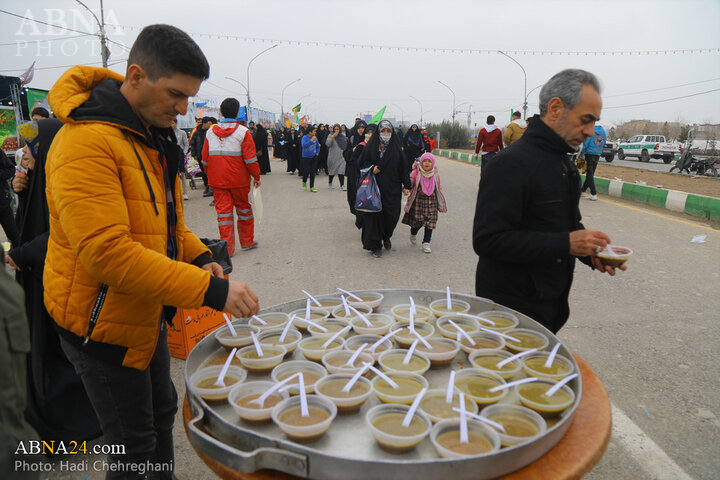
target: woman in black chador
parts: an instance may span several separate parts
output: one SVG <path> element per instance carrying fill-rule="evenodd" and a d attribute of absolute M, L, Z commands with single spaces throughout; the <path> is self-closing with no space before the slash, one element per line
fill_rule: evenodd
<path fill-rule="evenodd" d="M 347 181 L 347 198 L 350 210 L 352 214 L 356 213 L 354 206 L 356 197 L 358 182 L 360 175 L 359 159 L 365 146 L 365 133 L 367 126 L 366 121 L 360 120 L 356 124 L 351 131 L 348 141 L 348 147 L 343 154 L 346 161 L 346 168 L 345 173 Z"/>
<path fill-rule="evenodd" d="M 49 237 L 49 213 L 47 205 L 45 167 L 48 152 L 53 139 L 63 124 L 54 118 L 20 125 L 18 131 L 27 144 L 23 149 L 23 159 L 28 169 L 28 183 L 18 193 L 20 199 L 17 220 L 20 231 L 20 245 L 7 252 L 17 270 L 17 279 L 25 291 L 26 308 L 30 324 L 31 348 L 28 357 L 28 392 L 25 416 L 43 440 L 82 441 L 98 437 L 101 433 L 100 426 L 81 379 L 61 348 L 53 320 L 44 306 L 43 272 Z"/>
<path fill-rule="evenodd" d="M 300 140 L 297 131 L 293 128 L 289 128 L 285 135 L 285 144 L 287 159 L 287 172 L 292 174 L 299 168 L 300 150 Z"/>
<path fill-rule="evenodd" d="M 425 147 L 422 133 L 417 124 L 413 124 L 405 135 L 403 145 L 405 154 L 408 162 L 411 168 L 416 159 L 418 159 L 425 151 Z"/>
<path fill-rule="evenodd" d="M 253 137 L 257 153 L 257 159 L 260 169 L 260 174 L 264 175 L 271 172 L 271 168 L 268 147 L 268 132 L 262 124 L 258 123 L 256 126 L 256 130 L 253 135 Z"/>
<path fill-rule="evenodd" d="M 373 255 L 378 258 L 382 256 L 382 247 L 391 250 L 391 238 L 400 216 L 402 196 L 408 194 L 411 186 L 409 176 L 409 169 L 401 148 L 402 139 L 398 135 L 389 121 L 383 119 L 378 125 L 378 134 L 372 135 L 363 152 L 360 161 L 360 168 L 373 167 L 380 193 L 382 204 L 382 210 L 376 213 L 358 212 L 362 222 L 362 241 L 364 249 L 372 251 Z"/>

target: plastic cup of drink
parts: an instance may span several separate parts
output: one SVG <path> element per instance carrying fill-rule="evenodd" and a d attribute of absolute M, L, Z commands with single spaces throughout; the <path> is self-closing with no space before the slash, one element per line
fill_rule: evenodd
<path fill-rule="evenodd" d="M 224 366 L 217 365 L 202 368 L 193 373 L 189 380 L 189 384 L 192 391 L 202 398 L 208 401 L 225 401 L 231 389 L 238 384 L 242 383 L 247 376 L 247 371 L 243 368 L 231 365 L 228 369 L 224 377 L 223 382 L 225 386 L 219 386 L 215 385 L 218 376 Z"/>
<path fill-rule="evenodd" d="M 298 349 L 306 359 L 320 363 L 324 355 L 328 352 L 342 349 L 344 345 L 344 340 L 341 338 L 335 338 L 328 346 L 324 346 L 328 338 L 310 337 L 308 338 L 302 339 L 298 345 Z"/>
<path fill-rule="evenodd" d="M 315 385 L 315 391 L 317 395 L 327 398 L 335 404 L 338 410 L 338 414 L 345 414 L 357 412 L 367 400 L 372 392 L 372 385 L 369 379 L 362 376 L 356 381 L 348 392 L 343 391 L 344 387 L 352 378 L 353 374 L 331 374 L 319 380 Z"/>
<path fill-rule="evenodd" d="M 282 363 L 274 368 L 271 373 L 271 377 L 275 382 L 279 382 L 296 373 L 302 372 L 303 376 L 306 394 L 313 393 L 316 382 L 327 375 L 326 369 L 315 362 L 304 360 L 295 360 Z M 299 393 L 299 387 L 295 386 L 290 386 L 287 390 L 291 395 L 295 395 Z M 291 380 L 290 383 L 296 386 L 296 381 Z"/>
<path fill-rule="evenodd" d="M 451 321 L 461 328 L 467 333 L 479 331 L 480 327 L 479 322 L 472 318 L 463 316 L 456 314 L 447 314 L 439 317 L 434 326 L 444 338 L 456 339 L 458 330 L 449 322 Z"/>
<path fill-rule="evenodd" d="M 473 314 L 494 322 L 494 325 L 479 321 L 484 328 L 497 331 L 501 333 L 504 333 L 514 328 L 516 328 L 519 323 L 518 317 L 514 314 L 510 312 L 498 310 L 492 310 L 479 313 Z"/>
<path fill-rule="evenodd" d="M 451 418 L 459 418 L 459 413 L 453 410 L 453 408 L 459 408 L 459 400 L 461 393 L 454 389 L 451 402 L 447 402 L 447 389 L 431 389 L 426 392 L 418 408 L 430 418 L 433 423 L 437 423 L 443 420 Z M 479 411 L 477 404 L 466 397 L 465 404 L 466 411 L 475 414 Z"/>
<path fill-rule="evenodd" d="M 290 312 L 289 316 L 291 317 L 295 314 L 296 319 L 293 323 L 293 327 L 294 327 L 301 331 L 306 331 L 309 325 L 308 323 L 304 321 L 306 313 L 306 308 L 301 308 Z M 330 313 L 327 309 L 315 307 L 311 307 L 309 320 L 315 323 L 318 323 L 323 321 L 329 317 Z"/>
<path fill-rule="evenodd" d="M 372 384 L 376 395 L 380 401 L 384 403 L 411 404 L 423 388 L 428 388 L 428 381 L 423 376 L 413 373 L 389 372 L 385 375 L 397 384 L 399 388 L 394 388 L 388 382 L 378 375 L 372 379 Z"/>
<path fill-rule="evenodd" d="M 469 332 L 468 335 L 473 341 L 474 345 L 463 335 L 460 336 L 459 347 L 468 355 L 477 350 L 500 350 L 506 346 L 506 339 L 492 332 L 480 331 L 475 332 Z"/>
<path fill-rule="evenodd" d="M 391 349 L 380 355 L 378 362 L 385 372 L 410 372 L 422 375 L 430 368 L 431 363 L 428 357 L 421 353 L 414 351 L 411 356 L 409 361 L 406 365 L 404 361 L 408 351 L 401 349 Z"/>
<path fill-rule="evenodd" d="M 346 320 L 337 318 L 328 318 L 322 321 L 316 323 L 326 329 L 323 330 L 313 325 L 308 326 L 307 330 L 313 337 L 322 338 L 328 338 L 349 325 L 349 324 Z M 347 337 L 349 330 L 339 336 L 343 338 Z"/>
<path fill-rule="evenodd" d="M 368 326 L 361 318 L 357 317 L 353 318 L 350 322 L 355 333 L 359 335 L 370 334 L 382 336 L 389 332 L 394 320 L 390 315 L 373 313 L 365 316 L 366 318 L 372 325 Z"/>
<path fill-rule="evenodd" d="M 275 329 L 279 328 L 281 329 L 289 322 L 290 316 L 284 312 L 269 312 L 261 314 L 257 315 L 257 317 L 263 320 L 266 324 L 264 325 L 255 318 L 251 318 L 248 320 L 248 324 L 257 327 L 262 331 L 270 329 Z"/>
<path fill-rule="evenodd" d="M 455 341 L 444 337 L 432 337 L 424 339 L 433 348 L 429 348 L 420 341 L 416 347 L 416 352 L 422 353 L 430 360 L 432 369 L 447 367 L 452 363 L 460 350 L 459 344 Z"/>
<path fill-rule="evenodd" d="M 470 456 L 476 457 L 491 454 L 499 450 L 501 443 L 499 436 L 494 430 L 478 420 L 468 419 L 467 424 L 468 442 L 464 443 L 460 441 L 460 419 L 444 419 L 434 425 L 430 434 L 430 438 L 439 455 L 444 458 L 460 458 Z"/>
<path fill-rule="evenodd" d="M 550 417 L 558 415 L 571 406 L 575 400 L 575 392 L 568 385 L 564 385 L 554 395 L 549 397 L 543 394 L 555 385 L 555 381 L 543 379 L 539 379 L 537 382 L 524 384 L 513 387 L 517 396 L 522 404 L 544 417 Z"/>
<path fill-rule="evenodd" d="M 506 384 L 505 380 L 498 375 L 490 373 L 474 368 L 467 368 L 457 372 L 455 378 L 455 388 L 480 406 L 490 405 L 498 402 L 504 398 L 508 393 L 508 389 L 504 389 L 496 392 L 491 392 L 490 389 Z"/>
<path fill-rule="evenodd" d="M 496 365 L 505 360 L 514 354 L 504 350 L 477 350 L 470 353 L 468 358 L 472 367 L 482 371 L 495 374 L 507 380 L 513 377 L 521 371 L 522 367 L 522 359 L 516 359 L 500 367 Z"/>
<path fill-rule="evenodd" d="M 237 324 L 233 323 L 233 327 L 237 335 L 233 336 L 228 326 L 226 325 L 219 328 L 215 331 L 215 337 L 220 344 L 227 350 L 230 351 L 234 348 L 240 348 L 252 344 L 252 338 L 250 332 L 254 332 L 256 335 L 261 331 L 258 327 L 247 324 Z"/>
<path fill-rule="evenodd" d="M 420 411 L 415 412 L 408 427 L 403 427 L 402 423 L 410 408 L 406 405 L 384 404 L 371 407 L 366 414 L 366 421 L 375 439 L 381 448 L 392 453 L 403 453 L 411 450 L 421 442 L 429 434 L 432 424 L 430 419 Z"/>
<path fill-rule="evenodd" d="M 264 349 L 267 346 L 282 346 L 286 348 L 286 355 L 290 355 L 296 348 L 298 344 L 302 339 L 302 335 L 298 330 L 291 327 L 288 331 L 284 339 L 280 342 L 280 338 L 282 335 L 282 329 L 265 330 L 257 336 L 259 342 Z"/>
<path fill-rule="evenodd" d="M 575 369 L 573 363 L 566 357 L 557 353 L 550 367 L 546 367 L 545 364 L 550 354 L 549 352 L 536 352 L 523 357 L 523 369 L 528 376 L 540 378 L 545 378 L 557 381 L 573 373 Z"/>
<path fill-rule="evenodd" d="M 294 396 L 286 399 L 276 405 L 272 412 L 272 419 L 285 434 L 294 441 L 301 443 L 309 443 L 317 440 L 327 431 L 337 414 L 337 409 L 334 403 L 327 398 L 316 395 L 306 395 L 309 414 L 306 418 L 301 415 L 301 396 Z"/>
<path fill-rule="evenodd" d="M 395 329 L 401 329 L 394 337 L 395 341 L 402 347 L 408 348 L 418 338 L 410 332 L 409 326 L 409 322 L 405 321 L 395 322 L 392 328 Z M 425 322 L 415 322 L 414 329 L 417 333 L 419 335 L 425 338 L 431 337 L 435 333 L 435 329 L 432 324 Z"/>
<path fill-rule="evenodd" d="M 530 329 L 514 329 L 507 332 L 506 334 L 519 340 L 519 343 L 509 339 L 505 339 L 505 348 L 510 351 L 517 353 L 524 351 L 533 349 L 542 350 L 548 346 L 549 342 L 548 337 L 541 333 Z"/>
<path fill-rule="evenodd" d="M 371 291 L 373 292 L 355 293 L 355 295 L 363 299 L 359 301 L 351 297 L 347 297 L 346 299 L 349 304 L 353 306 L 360 304 L 365 304 L 371 307 L 375 311 L 380 305 L 384 298 L 383 293 Z"/>
<path fill-rule="evenodd" d="M 505 428 L 505 433 L 499 431 L 497 432 L 503 446 L 507 447 L 530 441 L 543 433 L 547 430 L 547 425 L 545 420 L 539 414 L 532 410 L 523 406 L 506 404 L 496 404 L 487 407 L 481 412 L 481 416 L 500 424 Z"/>
<path fill-rule="evenodd" d="M 323 365 L 330 374 L 354 374 L 364 366 L 364 362 L 374 363 L 375 361 L 371 355 L 363 351 L 355 360 L 351 366 L 346 365 L 348 361 L 354 353 L 353 351 L 342 349 L 326 353 L 321 360 Z"/>
<path fill-rule="evenodd" d="M 288 392 L 275 392 L 266 399 L 262 407 L 258 404 L 252 402 L 276 384 L 274 382 L 266 381 L 254 381 L 243 383 L 235 386 L 230 392 L 228 396 L 228 402 L 241 419 L 251 424 L 256 424 L 270 422 L 273 408 L 281 401 L 289 397 Z"/>
<path fill-rule="evenodd" d="M 391 313 L 397 322 L 409 321 L 411 304 L 399 304 L 391 307 Z M 427 307 L 416 304 L 416 313 L 413 318 L 415 322 L 429 322 L 435 319 L 435 316 L 432 311 Z"/>
<path fill-rule="evenodd" d="M 263 374 L 268 372 L 281 363 L 287 351 L 284 346 L 269 346 L 262 347 L 263 355 L 259 356 L 254 345 L 250 345 L 241 349 L 236 352 L 237 357 L 243 366 L 250 372 L 256 374 Z"/>
<path fill-rule="evenodd" d="M 373 357 L 373 361 L 377 361 L 383 352 L 393 348 L 393 343 L 391 339 L 387 339 L 377 346 L 373 352 L 368 349 L 382 338 L 377 335 L 357 335 L 347 339 L 345 343 L 345 349 L 353 352 L 362 345 L 366 343 L 367 346 L 363 353 L 367 353 Z"/>
<path fill-rule="evenodd" d="M 332 316 L 338 319 L 342 319 L 349 322 L 356 318 L 360 318 L 353 310 L 349 309 L 349 313 L 346 312 L 344 305 L 337 305 L 332 311 Z M 361 313 L 366 316 L 372 313 L 372 309 L 369 305 L 360 303 L 353 304 L 353 308 Z"/>
<path fill-rule="evenodd" d="M 444 298 L 433 301 L 429 304 L 429 308 L 437 318 L 450 314 L 465 313 L 469 312 L 470 308 L 470 304 L 464 300 L 456 299 L 451 299 L 451 308 L 447 309 L 447 300 Z"/>

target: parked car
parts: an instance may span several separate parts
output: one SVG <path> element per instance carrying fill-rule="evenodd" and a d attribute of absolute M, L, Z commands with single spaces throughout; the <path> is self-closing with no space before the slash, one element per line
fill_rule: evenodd
<path fill-rule="evenodd" d="M 617 154 L 619 159 L 622 160 L 626 157 L 636 157 L 642 162 L 649 162 L 650 158 L 661 159 L 668 165 L 674 158 L 682 153 L 682 145 L 679 143 L 666 143 L 665 137 L 661 135 L 636 135 L 625 142 L 621 142 L 618 148 Z"/>
<path fill-rule="evenodd" d="M 617 142 L 607 141 L 603 147 L 603 150 L 601 155 L 608 163 L 613 161 L 618 150 L 618 146 Z"/>

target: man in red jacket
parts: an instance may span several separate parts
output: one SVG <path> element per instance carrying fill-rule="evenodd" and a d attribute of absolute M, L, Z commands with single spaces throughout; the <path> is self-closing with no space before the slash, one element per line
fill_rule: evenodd
<path fill-rule="evenodd" d="M 478 135 L 475 150 L 476 157 L 482 149 L 482 154 L 481 167 L 484 167 L 486 163 L 494 157 L 496 153 L 503 149 L 503 141 L 502 132 L 495 124 L 495 118 L 492 114 L 487 117 L 487 125 L 481 129 Z"/>
<path fill-rule="evenodd" d="M 235 248 L 233 205 L 235 206 L 238 217 L 237 225 L 241 249 L 248 250 L 258 246 L 258 242 L 254 241 L 254 220 L 252 208 L 248 198 L 250 191 L 250 180 L 252 176 L 255 187 L 260 187 L 260 171 L 256 155 L 256 149 L 251 131 L 236 120 L 239 110 L 239 101 L 234 98 L 227 98 L 221 103 L 220 111 L 224 118 L 219 123 L 208 130 L 202 152 L 202 158 L 207 164 L 208 184 L 212 187 L 219 228 L 220 237 L 228 242 L 228 253 L 233 256 Z"/>

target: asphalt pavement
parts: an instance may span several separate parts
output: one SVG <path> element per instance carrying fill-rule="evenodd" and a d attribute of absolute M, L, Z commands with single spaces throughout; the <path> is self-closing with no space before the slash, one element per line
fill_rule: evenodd
<path fill-rule="evenodd" d="M 603 196 L 599 202 L 580 201 L 586 227 L 608 232 L 614 243 L 635 249 L 627 270 L 612 278 L 578 264 L 571 299 L 571 318 L 558 337 L 593 368 L 608 390 L 613 407 L 613 434 L 604 457 L 586 479 L 715 479 L 720 469 L 720 431 L 718 381 L 720 367 L 717 363 L 720 271 L 720 233 L 694 218 L 668 215 Z M 427 254 L 409 243 L 409 228 L 399 223 L 393 238 L 393 249 L 378 260 L 364 251 L 342 190 L 327 188 L 327 176 L 317 177 L 318 194 L 301 190 L 299 177 L 286 174 L 284 162 L 272 160 L 273 173 L 262 177 L 263 217 L 255 226 L 259 248 L 234 254 L 232 279 L 247 282 L 258 295 L 263 308 L 302 297 L 301 289 L 322 295 L 336 289 L 413 288 L 473 293 L 476 258 L 471 245 L 471 230 L 480 171 L 478 166 L 437 157 L 449 213 L 441 214 L 432 242 L 433 253 Z M 179 413 L 175 423 L 176 473 L 181 480 L 215 478 L 197 456 L 187 440 Z M 197 189 L 186 203 L 186 222 L 199 237 L 217 237 L 215 210 Z M 172 359 L 172 375 L 181 401 L 184 396 L 184 361 Z M 78 479 L 77 473 L 53 474 L 42 478 Z M 690 243 L 694 235 L 707 235 L 705 243 Z M 103 478 L 100 472 L 87 472 L 88 479 Z"/>

